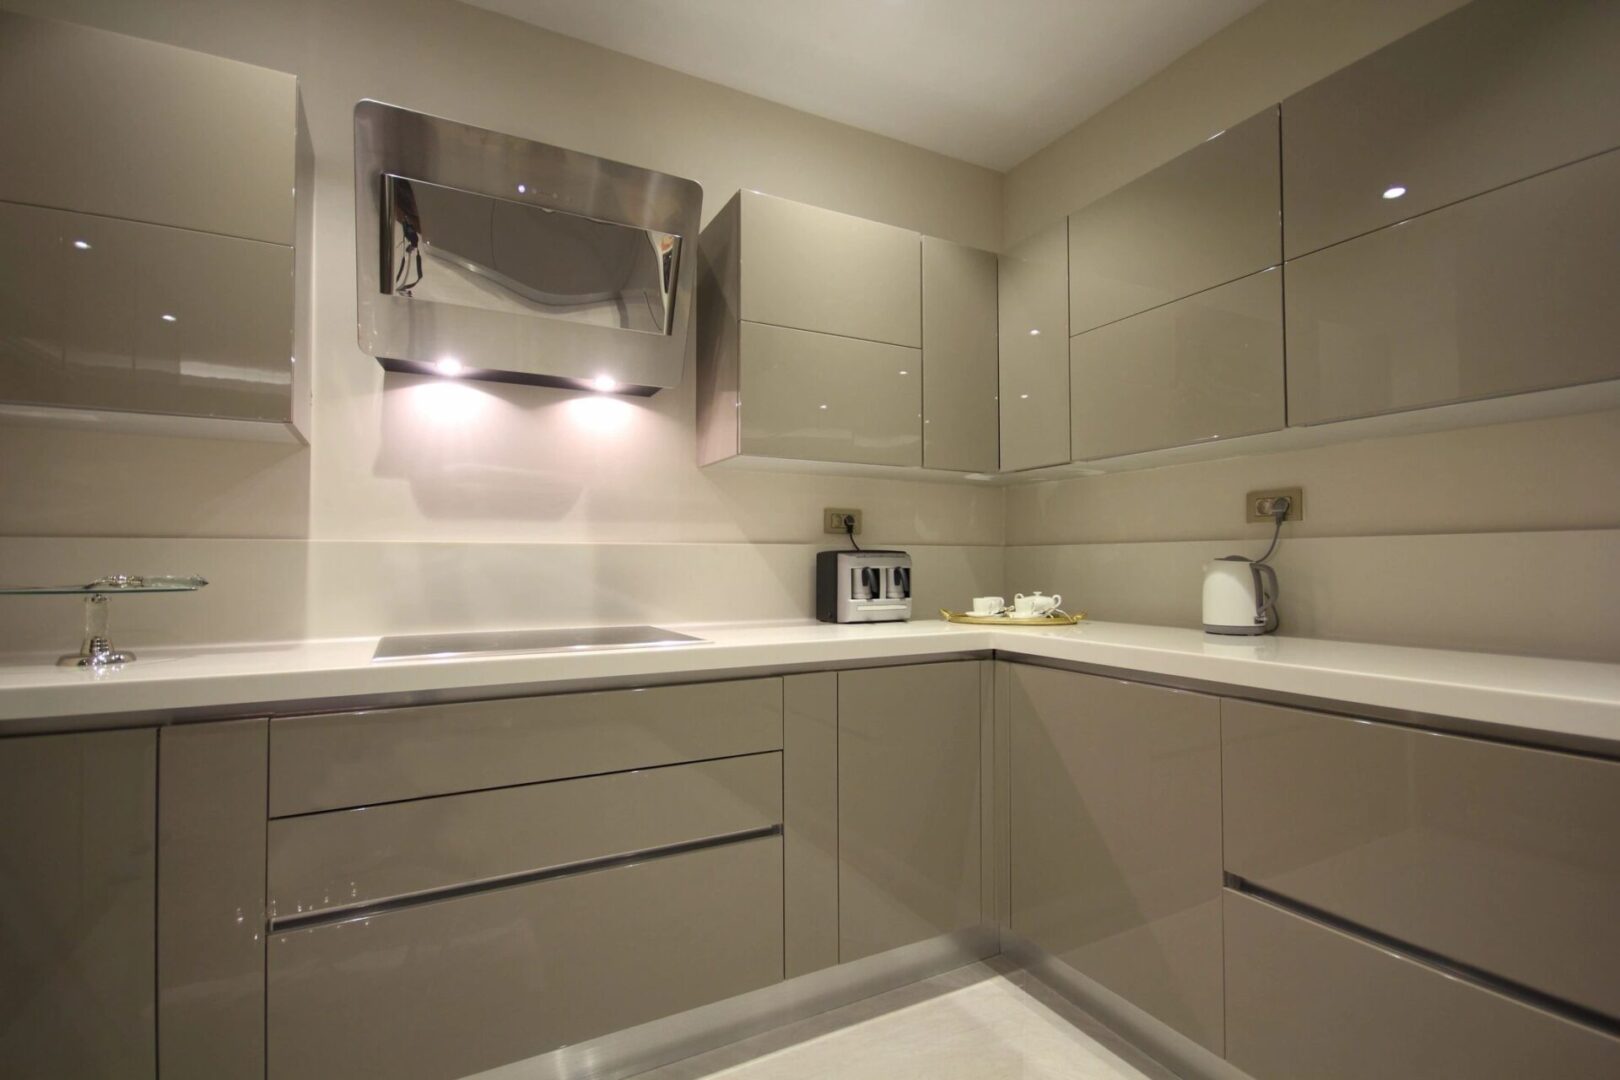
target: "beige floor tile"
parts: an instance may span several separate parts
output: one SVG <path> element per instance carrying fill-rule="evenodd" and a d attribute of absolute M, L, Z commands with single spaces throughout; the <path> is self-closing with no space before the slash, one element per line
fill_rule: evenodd
<path fill-rule="evenodd" d="M 775 1039 L 763 1037 L 646 1074 L 645 1080 L 1002 1080 L 1162 1080 L 1169 1076 L 1036 983 L 1025 990 L 1019 977 L 987 972 L 975 982 L 918 1001 L 913 994 L 872 999 L 820 1017 L 797 1031 L 797 1042 L 791 1030 Z"/>

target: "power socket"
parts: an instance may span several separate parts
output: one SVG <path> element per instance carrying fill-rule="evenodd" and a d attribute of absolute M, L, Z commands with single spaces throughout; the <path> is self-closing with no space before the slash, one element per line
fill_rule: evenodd
<path fill-rule="evenodd" d="M 847 516 L 853 518 L 853 532 L 858 535 L 862 532 L 862 511 L 858 509 L 834 508 L 827 508 L 823 510 L 824 526 L 824 532 L 830 534 L 845 535 L 847 531 L 844 523 Z"/>
<path fill-rule="evenodd" d="M 1295 488 L 1262 490 L 1249 492 L 1246 496 L 1245 509 L 1245 520 L 1250 523 L 1267 523 L 1274 522 L 1272 511 L 1274 500 L 1285 497 L 1291 501 L 1283 520 L 1290 522 L 1303 520 L 1303 497 L 1302 488 Z"/>

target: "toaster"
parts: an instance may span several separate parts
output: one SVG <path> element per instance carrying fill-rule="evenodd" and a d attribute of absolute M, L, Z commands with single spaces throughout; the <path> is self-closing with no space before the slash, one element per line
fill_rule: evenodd
<path fill-rule="evenodd" d="M 903 551 L 864 550 L 830 550 L 817 553 L 816 570 L 816 610 L 819 621 L 843 623 L 906 621 L 911 617 L 911 558 Z"/>

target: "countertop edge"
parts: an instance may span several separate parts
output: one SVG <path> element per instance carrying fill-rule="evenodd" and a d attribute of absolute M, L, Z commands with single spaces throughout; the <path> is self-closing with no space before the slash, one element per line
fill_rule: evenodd
<path fill-rule="evenodd" d="M 686 628 L 712 640 L 699 645 L 578 654 L 370 663 L 374 639 L 287 643 L 278 648 L 222 650 L 160 650 L 138 670 L 96 675 L 31 667 L 0 668 L 0 736 L 121 726 L 148 726 L 172 720 L 316 711 L 311 706 L 354 709 L 426 699 L 570 692 L 637 681 L 692 681 L 841 666 L 949 658 L 954 655 L 1025 657 L 1116 674 L 1206 684 L 1211 690 L 1253 691 L 1411 715 L 1453 718 L 1520 733 L 1524 741 L 1590 742 L 1620 752 L 1620 665 L 1297 639 L 1247 643 L 1207 642 L 1197 631 L 1121 624 L 1090 624 L 1077 635 L 920 622 L 867 630 L 805 626 Z"/>

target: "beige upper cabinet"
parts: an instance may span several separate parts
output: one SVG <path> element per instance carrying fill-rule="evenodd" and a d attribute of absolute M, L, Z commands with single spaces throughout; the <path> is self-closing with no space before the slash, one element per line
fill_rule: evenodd
<path fill-rule="evenodd" d="M 0 374 L 0 409 L 36 418 L 94 411 L 101 426 L 272 439 L 300 438 L 307 420 L 307 350 L 299 330 L 297 278 L 307 264 L 312 156 L 302 130 L 296 77 L 201 53 L 70 24 L 0 13 L 0 146 Z"/>
<path fill-rule="evenodd" d="M 1218 1054 L 1223 1049 L 1220 702 L 1217 698 L 1047 668 L 1014 665 L 1010 693 L 1011 777 L 1011 929 L 1052 956 Z"/>
<path fill-rule="evenodd" d="M 1274 107 L 1209 137 L 1197 147 L 1069 215 L 1069 293 L 1071 332 L 1077 334 L 1276 265 L 1281 260 L 1278 111 Z"/>
<path fill-rule="evenodd" d="M 1620 6 L 1606 0 L 1476 0 L 1285 100 L 1282 106 L 1286 250 L 1291 258 L 1620 145 Z"/>
<path fill-rule="evenodd" d="M 0 201 L 0 400 L 21 404 L 275 422 L 290 422 L 294 367 L 288 362 L 293 349 L 292 300 L 294 253 L 291 247 Z"/>
<path fill-rule="evenodd" d="M 923 384 L 923 465 L 928 468 L 989 473 L 997 471 L 999 454 L 997 290 L 998 262 L 996 254 L 931 237 L 922 238 Z"/>
<path fill-rule="evenodd" d="M 851 338 L 746 322 L 740 328 L 742 370 L 741 451 L 745 454 L 771 458 L 902 466 L 921 465 L 921 368 L 918 350 Z"/>
<path fill-rule="evenodd" d="M 1280 206 L 1277 108 L 1272 108 L 1207 138 L 1202 144 L 1069 216 L 1069 299 L 1073 336 L 1070 346 L 1071 456 L 1081 462 L 1276 430 L 1285 426 L 1282 302 Z"/>
<path fill-rule="evenodd" d="M 1069 456 L 1068 257 L 1067 221 L 1060 221 L 1016 246 L 999 260 L 1000 405 L 1001 470 L 1007 472 L 1067 463 Z"/>
<path fill-rule="evenodd" d="M 1620 308 L 1613 301 L 1620 270 L 1620 150 L 1549 172 L 1291 261 L 1286 267 L 1289 422 L 1304 425 L 1620 378 Z"/>
<path fill-rule="evenodd" d="M 1282 271 L 1275 267 L 1088 331 L 1071 338 L 1071 443 L 1074 460 L 1081 461 L 1186 445 L 1281 429 L 1285 423 Z"/>
<path fill-rule="evenodd" d="M 995 256 L 906 230 L 750 191 L 738 192 L 702 232 L 698 301 L 697 391 L 699 463 L 802 461 L 984 472 L 996 469 L 996 305 Z"/>
<path fill-rule="evenodd" d="M 0 87 L 7 105 L 0 114 L 0 200 L 184 228 L 287 246 L 292 244 L 297 123 L 296 79 L 291 75 L 211 55 L 70 24 L 0 12 Z"/>
<path fill-rule="evenodd" d="M 980 663 L 964 661 L 840 672 L 838 676 L 838 827 L 839 961 L 845 962 L 952 932 L 977 927 L 982 923 L 980 762 L 981 758 Z"/>
<path fill-rule="evenodd" d="M 752 191 L 740 192 L 743 251 L 741 257 L 742 320 L 916 348 L 921 346 L 920 235 L 912 231 Z"/>

